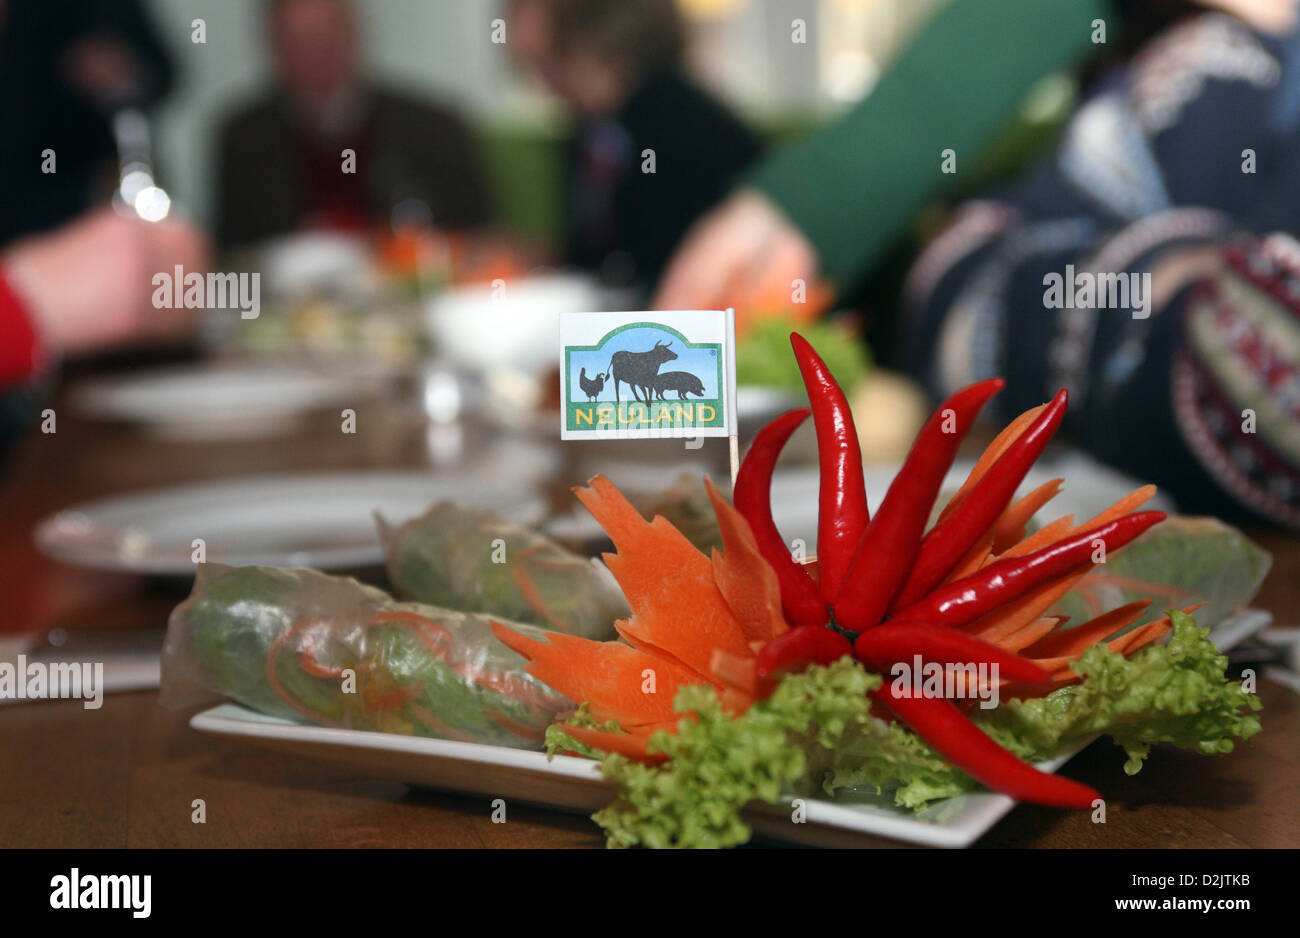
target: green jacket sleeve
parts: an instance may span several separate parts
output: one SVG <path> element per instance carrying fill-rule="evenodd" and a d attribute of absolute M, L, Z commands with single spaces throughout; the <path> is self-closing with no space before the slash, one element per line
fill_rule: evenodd
<path fill-rule="evenodd" d="M 867 98 L 833 123 L 766 159 L 747 181 L 773 199 L 812 241 L 820 256 L 823 272 L 841 287 L 866 270 L 899 235 L 915 212 L 954 179 L 941 171 L 941 152 L 955 150 L 959 174 L 1010 120 L 1034 81 L 1074 62 L 1092 46 L 1093 21 L 1112 12 L 1107 0 L 950 0 L 903 51 Z M 1118 31 L 1118 23 L 1107 22 L 1108 37 Z"/>

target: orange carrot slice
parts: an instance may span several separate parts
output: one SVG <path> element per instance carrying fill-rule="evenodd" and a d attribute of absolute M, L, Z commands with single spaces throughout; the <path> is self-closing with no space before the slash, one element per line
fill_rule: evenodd
<path fill-rule="evenodd" d="M 1130 642 L 1123 648 L 1123 653 L 1127 656 L 1160 639 L 1172 629 L 1172 624 L 1168 615 L 1141 627 L 1128 634 L 1131 638 Z M 1207 604 L 1202 602 L 1185 607 L 1181 611 L 1189 615 Z"/>
<path fill-rule="evenodd" d="M 1108 648 L 1127 657 L 1144 647 L 1158 640 L 1168 633 L 1172 627 L 1170 620 L 1167 616 L 1144 625 L 1107 642 Z M 1069 666 L 1069 662 L 1076 659 L 1077 655 L 1061 659 L 1053 659 L 1053 684 L 1058 687 L 1080 682 L 1081 678 Z M 1184 608 L 1182 611 L 1189 614 L 1205 604 L 1201 603 Z M 1049 668 L 1048 663 L 1040 660 L 1036 662 L 1042 667 Z M 1055 662 L 1065 662 L 1058 666 Z"/>
<path fill-rule="evenodd" d="M 1135 631 L 1132 640 L 1124 650 L 1124 654 L 1127 656 L 1158 640 L 1171 630 L 1172 626 L 1169 620 L 1165 618 L 1148 624 Z"/>
<path fill-rule="evenodd" d="M 736 656 L 719 649 L 714 651 L 711 663 L 711 673 L 716 680 L 731 687 L 737 688 L 752 696 L 758 696 L 758 681 L 756 673 L 757 658 L 752 656 Z"/>
<path fill-rule="evenodd" d="M 1151 604 L 1152 600 L 1139 600 L 1119 607 L 1075 627 L 1050 634 L 1026 650 L 1025 655 L 1032 658 L 1075 657 L 1093 645 L 1106 639 L 1137 621 Z"/>
<path fill-rule="evenodd" d="M 789 629 L 782 615 L 780 588 L 775 571 L 762 556 L 748 522 L 717 490 L 706 476 L 705 484 L 717 518 L 723 541 L 723 552 L 714 550 L 711 557 L 714 579 L 728 606 L 745 636 L 747 642 L 771 640 Z"/>
<path fill-rule="evenodd" d="M 612 539 L 618 551 L 603 558 L 623 590 L 634 616 L 620 627 L 620 634 L 642 646 L 660 649 L 701 674 L 707 674 L 712 652 L 716 647 L 743 656 L 748 650 L 748 640 L 714 580 L 713 564 L 669 522 L 659 515 L 648 523 L 608 479 L 596 475 L 586 488 L 575 489 L 576 494 Z"/>
<path fill-rule="evenodd" d="M 1027 525 L 1037 512 L 1061 491 L 1064 479 L 1053 479 L 1038 487 L 1008 507 L 994 524 L 992 532 L 992 546 L 994 553 L 1001 553 L 1025 538 Z"/>
<path fill-rule="evenodd" d="M 1036 619 L 1023 628 L 996 642 L 999 646 L 1009 651 L 1019 653 L 1052 632 L 1062 621 L 1064 617 L 1056 616 L 1050 616 Z"/>
<path fill-rule="evenodd" d="M 1091 571 L 1091 567 L 1044 583 L 1015 600 L 989 612 L 960 628 L 987 641 L 997 643 L 1021 630 L 1042 616 Z"/>
<path fill-rule="evenodd" d="M 721 706 L 726 713 L 735 716 L 745 713 L 757 701 L 757 697 L 737 688 L 728 686 L 724 688 L 720 695 Z"/>
<path fill-rule="evenodd" d="M 619 642 L 597 642 L 560 633 L 549 633 L 544 641 L 525 636 L 494 622 L 491 629 L 499 640 L 529 660 L 527 672 L 572 701 L 589 703 L 592 714 L 599 720 L 616 719 L 621 725 L 630 726 L 669 721 L 674 718 L 673 701 L 680 687 L 706 682 L 698 674 L 673 662 Z"/>
<path fill-rule="evenodd" d="M 1000 559 L 1019 556 L 1035 551 L 1067 536 L 1076 530 L 1087 530 L 1075 528 L 1073 515 L 1066 515 L 1044 526 L 997 556 Z"/>
<path fill-rule="evenodd" d="M 1014 419 L 999 433 L 978 458 L 969 475 L 941 512 L 940 520 L 947 516 L 980 480 L 988 470 L 1042 412 L 1049 404 L 1045 403 L 1023 413 Z"/>
<path fill-rule="evenodd" d="M 1136 510 L 1152 498 L 1157 493 L 1157 486 L 1149 484 L 1140 487 L 1122 498 L 1092 519 L 1079 526 L 1076 530 L 1082 531 L 1111 522 Z"/>
<path fill-rule="evenodd" d="M 621 733 L 564 724 L 558 724 L 564 731 L 579 742 L 598 750 L 620 754 L 632 760 L 649 764 L 657 764 L 666 761 L 668 757 L 662 753 L 650 753 L 647 748 L 650 732 Z"/>
<path fill-rule="evenodd" d="M 970 548 L 964 557 L 944 579 L 941 585 L 946 585 L 956 580 L 964 578 L 974 573 L 993 558 L 991 534 L 985 536 Z"/>

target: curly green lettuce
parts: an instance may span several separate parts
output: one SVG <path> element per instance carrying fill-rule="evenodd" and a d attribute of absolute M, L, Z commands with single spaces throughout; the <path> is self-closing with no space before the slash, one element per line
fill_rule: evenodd
<path fill-rule="evenodd" d="M 589 713 L 589 704 L 583 703 L 580 707 L 566 718 L 563 723 L 553 723 L 547 728 L 544 739 L 545 750 L 550 758 L 558 754 L 572 753 L 589 758 L 598 759 L 603 758 L 604 753 L 577 739 L 565 731 L 565 726 L 573 726 L 610 732 L 625 732 L 616 720 L 599 721 Z"/>
<path fill-rule="evenodd" d="M 603 762 L 603 773 L 618 789 L 620 797 L 593 817 L 606 830 L 609 846 L 690 847 L 727 847 L 748 841 L 751 831 L 741 818 L 741 809 L 752 800 L 775 804 L 791 787 L 808 778 L 815 761 L 831 752 L 849 728 L 869 722 L 869 694 L 881 681 L 846 658 L 828 668 L 814 667 L 785 679 L 769 699 L 759 702 L 737 718 L 725 714 L 713 688 L 697 686 L 680 689 L 674 705 L 679 712 L 691 714 L 680 721 L 677 734 L 654 733 L 648 746 L 669 755 L 671 760 L 659 766 L 646 766 L 613 754 Z"/>
<path fill-rule="evenodd" d="M 914 810 L 979 787 L 975 781 L 949 765 L 922 740 L 900 724 L 888 724 L 871 716 L 869 692 L 880 685 L 881 678 L 847 658 L 828 667 L 814 667 L 784 679 L 772 696 L 736 718 L 725 714 L 713 689 L 700 686 L 681 689 L 674 706 L 683 717 L 677 734 L 656 733 L 648 746 L 671 757 L 660 765 L 646 766 L 614 754 L 604 757 L 602 772 L 618 791 L 616 800 L 593 817 L 605 830 L 610 846 L 719 847 L 744 843 L 751 834 L 740 813 L 750 802 L 776 803 L 785 795 L 853 789 L 892 792 L 896 805 Z M 1173 612 L 1170 642 L 1147 647 L 1128 659 L 1100 645 L 1088 650 L 1074 666 L 1085 680 L 1040 699 L 1006 701 L 996 709 L 975 714 L 976 722 L 1007 748 L 1032 762 L 1050 757 L 1072 741 L 1104 732 L 1127 752 L 1126 772 L 1135 773 L 1154 744 L 1163 742 L 1205 754 L 1224 754 L 1260 730 L 1258 699 L 1224 677 L 1226 661 L 1191 616 Z M 552 727 L 551 750 L 581 751 L 560 727 Z"/>
<path fill-rule="evenodd" d="M 1008 701 L 983 717 L 981 724 L 1000 743 L 1025 758 L 1046 758 L 1067 741 L 1100 733 L 1108 734 L 1126 753 L 1125 773 L 1136 774 L 1155 743 L 1166 743 L 1209 756 L 1232 752 L 1235 739 L 1247 740 L 1260 731 L 1260 701 L 1237 682 L 1223 680 L 1227 662 L 1190 614 L 1171 612 L 1172 635 L 1167 644 L 1148 646 L 1127 659 L 1099 644 L 1086 651 L 1071 667 L 1086 680 L 1040 699 Z"/>

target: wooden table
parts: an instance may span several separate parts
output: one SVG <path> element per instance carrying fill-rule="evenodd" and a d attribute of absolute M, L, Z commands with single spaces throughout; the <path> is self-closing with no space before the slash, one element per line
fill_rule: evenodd
<path fill-rule="evenodd" d="M 0 708 L 0 846 L 51 847 L 599 847 L 603 841 L 596 826 L 583 817 L 521 806 L 512 808 L 509 824 L 492 824 L 486 799 L 422 791 L 267 752 L 188 729 L 188 714 L 163 710 L 154 691 L 106 695 L 102 709 L 88 712 L 79 701 L 28 702 Z M 3 585 L 0 631 L 160 627 L 182 594 L 136 578 L 78 571 L 47 560 L 32 547 L 31 529 L 40 516 L 86 498 L 171 483 L 262 471 L 427 465 L 428 454 L 417 415 L 398 408 L 361 408 L 356 436 L 342 437 L 335 422 L 318 422 L 284 439 L 220 443 L 168 442 L 116 427 L 84 422 L 59 403 L 56 434 L 31 434 L 14 453 L 0 480 L 0 581 Z M 1209 759 L 1163 748 L 1137 776 L 1124 776 L 1122 751 L 1103 740 L 1071 761 L 1069 774 L 1106 792 L 1110 809 L 1106 825 L 1093 825 L 1087 816 L 1019 806 L 980 842 L 987 847 L 1279 847 L 1300 845 L 1300 696 L 1266 680 L 1261 683 L 1264 730 L 1250 745 L 1224 759 Z M 1300 540 L 1273 532 L 1252 532 L 1276 557 L 1258 600 L 1283 625 L 1295 625 L 1300 604 Z M 192 801 L 206 802 L 206 824 L 191 823 Z"/>

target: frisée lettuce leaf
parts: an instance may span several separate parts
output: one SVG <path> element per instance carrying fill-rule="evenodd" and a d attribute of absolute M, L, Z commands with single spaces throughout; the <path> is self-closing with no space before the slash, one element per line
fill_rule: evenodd
<path fill-rule="evenodd" d="M 650 767 L 612 753 L 604 758 L 601 771 L 617 790 L 616 800 L 595 815 L 611 846 L 718 847 L 744 843 L 751 834 L 740 813 L 751 802 L 774 804 L 791 796 L 857 791 L 890 792 L 896 805 L 913 810 L 980 787 L 904 726 L 873 717 L 870 694 L 882 681 L 848 657 L 836 663 L 787 676 L 771 696 L 735 718 L 724 711 L 713 688 L 698 685 L 680 690 L 674 708 L 683 715 L 677 734 L 655 733 L 648 746 L 671 757 L 664 763 Z M 1085 680 L 1039 699 L 1007 700 L 994 710 L 974 712 L 976 723 L 1010 751 L 1032 762 L 1049 758 L 1074 739 L 1105 733 L 1127 753 L 1126 773 L 1136 773 L 1155 743 L 1166 743 L 1209 755 L 1225 753 L 1260 730 L 1258 698 L 1224 676 L 1226 660 L 1191 616 L 1173 611 L 1168 644 L 1148 646 L 1127 659 L 1101 645 L 1089 649 L 1074 666 Z M 572 749 L 567 739 L 554 738 L 552 749 Z"/>
<path fill-rule="evenodd" d="M 1155 743 L 1166 743 L 1207 755 L 1225 754 L 1234 748 L 1234 739 L 1246 740 L 1260 731 L 1259 700 L 1236 682 L 1223 680 L 1227 662 L 1190 614 L 1171 612 L 1172 635 L 1167 644 L 1148 646 L 1127 659 L 1099 644 L 1086 651 L 1071 667 L 1086 680 L 1040 699 L 1007 701 L 985 715 L 981 723 L 998 742 L 1020 755 L 1046 757 L 1066 741 L 1098 733 L 1108 734 L 1126 753 L 1125 773 L 1136 774 Z"/>

